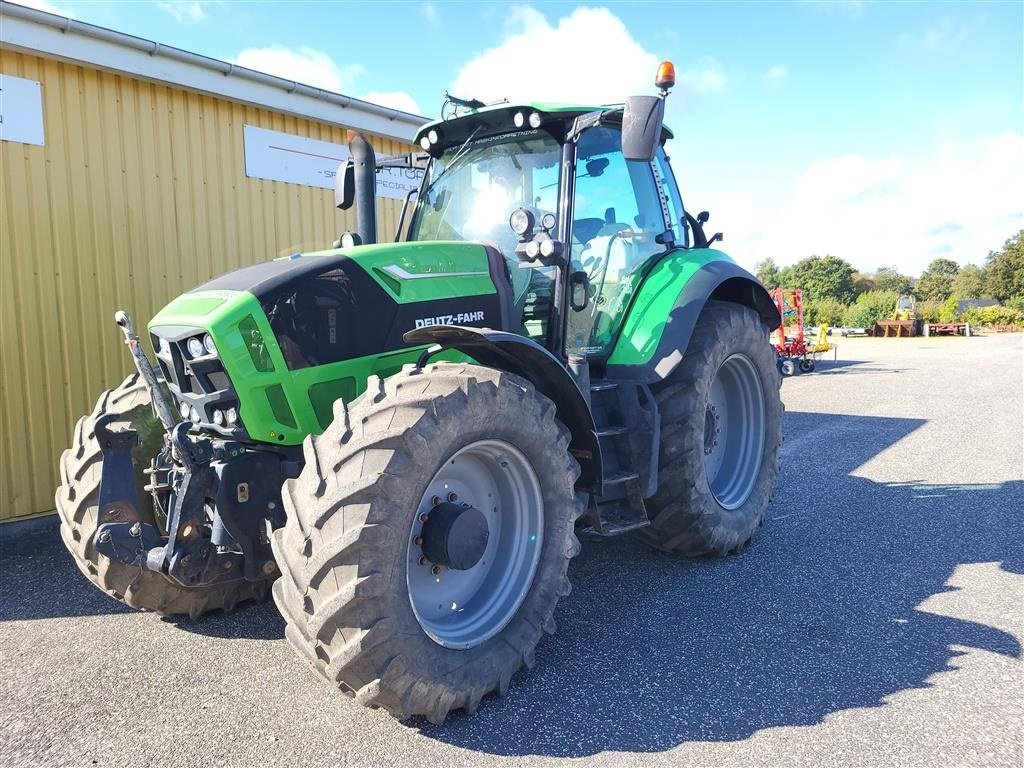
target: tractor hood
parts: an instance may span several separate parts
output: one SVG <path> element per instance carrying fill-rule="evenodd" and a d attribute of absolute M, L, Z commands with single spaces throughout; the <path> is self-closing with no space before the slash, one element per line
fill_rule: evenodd
<path fill-rule="evenodd" d="M 165 367 L 164 376 L 176 380 L 185 400 L 215 395 L 241 404 L 241 422 L 253 439 L 296 444 L 305 433 L 318 432 L 330 421 L 333 401 L 354 396 L 370 374 L 385 375 L 416 359 L 420 349 L 406 344 L 402 336 L 410 330 L 436 325 L 461 325 L 505 330 L 511 305 L 505 261 L 497 250 L 472 242 L 415 242 L 364 246 L 302 254 L 245 267 L 209 281 L 173 300 L 150 321 L 149 329 L 157 357 Z M 189 342 L 210 334 L 210 352 L 190 353 Z M 218 375 L 205 382 L 200 365 L 208 357 L 219 366 Z M 219 432 L 207 417 L 195 422 Z"/>

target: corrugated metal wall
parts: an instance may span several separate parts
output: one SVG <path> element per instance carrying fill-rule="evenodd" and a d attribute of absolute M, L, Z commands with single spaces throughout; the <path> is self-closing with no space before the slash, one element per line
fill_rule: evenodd
<path fill-rule="evenodd" d="M 0 50 L 0 72 L 42 82 L 46 145 L 42 147 L 0 141 L 2 232 L 0 236 L 0 521 L 52 510 L 57 461 L 79 416 L 91 409 L 101 390 L 119 383 L 132 367 L 112 319 L 115 308 L 127 308 L 141 325 L 172 297 L 218 273 L 294 251 L 325 247 L 355 221 L 334 208 L 332 191 L 244 176 L 243 125 L 248 124 L 337 143 L 345 142 L 345 129 L 72 64 Z M 397 223 L 401 203 L 379 199 L 380 236 L 389 239 Z M 385 155 L 409 150 L 407 145 L 381 138 L 374 147 Z"/>

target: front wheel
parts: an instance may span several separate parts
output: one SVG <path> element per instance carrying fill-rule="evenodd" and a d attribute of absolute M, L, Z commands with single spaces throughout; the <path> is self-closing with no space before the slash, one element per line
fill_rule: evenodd
<path fill-rule="evenodd" d="M 744 549 L 763 520 L 778 470 L 778 453 L 781 440 L 782 403 L 779 394 L 780 378 L 774 350 L 768 342 L 765 328 L 755 311 L 733 303 L 711 301 L 701 313 L 682 362 L 655 393 L 662 421 L 657 493 L 646 502 L 652 515 L 651 525 L 637 532 L 640 539 L 657 548 L 690 556 L 721 555 Z"/>
<path fill-rule="evenodd" d="M 579 550 L 573 524 L 582 511 L 573 488 L 580 468 L 568 452 L 569 432 L 555 417 L 555 406 L 523 379 L 481 366 L 438 363 L 421 370 L 410 367 L 385 381 L 371 376 L 366 393 L 349 405 L 337 403 L 334 421 L 322 435 L 306 438 L 304 471 L 285 487 L 286 526 L 274 532 L 272 544 L 282 575 L 273 590 L 291 644 L 320 674 L 365 705 L 383 707 L 398 717 L 421 715 L 440 723 L 453 708 L 474 711 L 485 694 L 504 691 L 520 666 L 533 664 L 534 649 L 544 632 L 554 632 L 553 610 L 560 597 L 569 593 L 568 562 Z"/>

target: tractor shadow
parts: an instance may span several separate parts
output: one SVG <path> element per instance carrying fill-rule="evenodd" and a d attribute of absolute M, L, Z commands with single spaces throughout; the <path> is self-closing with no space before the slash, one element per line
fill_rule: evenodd
<path fill-rule="evenodd" d="M 1021 648 L 1015 637 L 994 627 L 914 609 L 927 597 L 950 590 L 945 584 L 958 564 L 999 561 L 1007 572 L 1024 573 L 1024 539 L 1018 511 L 1024 508 L 1024 482 L 969 486 L 884 485 L 848 474 L 919 427 L 924 420 L 787 413 L 783 468 L 765 526 L 745 555 L 716 561 L 685 561 L 655 553 L 627 538 L 585 543 L 570 572 L 575 591 L 557 610 L 558 633 L 540 643 L 534 669 L 516 676 L 505 699 L 489 698 L 473 718 L 454 713 L 442 726 L 414 723 L 427 737 L 464 748 L 511 756 L 588 757 L 605 751 L 660 752 L 689 741 L 734 741 L 769 727 L 818 724 L 833 711 L 881 706 L 885 697 L 903 690 L 927 687 L 926 678 L 949 668 L 957 644 L 1020 658 Z"/>
<path fill-rule="evenodd" d="M 101 592 L 82 575 L 62 543 L 59 531 L 59 520 L 54 516 L 30 521 L 15 533 L 5 533 L 0 538 L 0 583 L 4 588 L 4 599 L 0 601 L 0 622 L 139 613 L 135 610 Z M 177 616 L 160 619 L 186 631 L 211 637 L 278 640 L 284 638 L 284 622 L 270 598 L 261 603 L 246 602 L 230 613 L 216 611 L 193 621 L 187 617 Z"/>
<path fill-rule="evenodd" d="M 68 617 L 134 613 L 133 609 L 101 592 L 83 576 L 62 543 L 57 516 L 47 517 L 11 524 L 15 531 L 4 531 L 0 539 L 0 582 L 3 586 L 4 599 L 0 601 L 0 622 Z"/>

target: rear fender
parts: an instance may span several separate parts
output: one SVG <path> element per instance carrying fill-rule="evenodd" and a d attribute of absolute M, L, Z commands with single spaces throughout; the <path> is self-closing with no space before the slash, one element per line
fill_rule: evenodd
<path fill-rule="evenodd" d="M 602 481 L 602 458 L 594 420 L 587 399 L 568 370 L 546 349 L 531 339 L 511 333 L 471 327 L 442 325 L 415 329 L 404 334 L 404 340 L 411 345 L 436 344 L 424 356 L 435 354 L 444 349 L 457 349 L 482 365 L 505 371 L 528 380 L 543 394 L 555 404 L 558 417 L 571 433 L 570 452 L 580 464 L 581 474 L 576 484 L 578 489 L 600 493 Z"/>
<path fill-rule="evenodd" d="M 664 380 L 681 363 L 700 313 L 709 300 L 728 301 L 749 307 L 758 313 L 767 330 L 779 326 L 779 313 L 768 292 L 758 280 L 718 250 L 684 251 L 669 256 L 653 268 L 638 293 L 607 363 L 606 375 L 610 378 L 632 379 L 651 384 Z M 693 253 L 702 253 L 704 263 L 694 266 Z"/>

